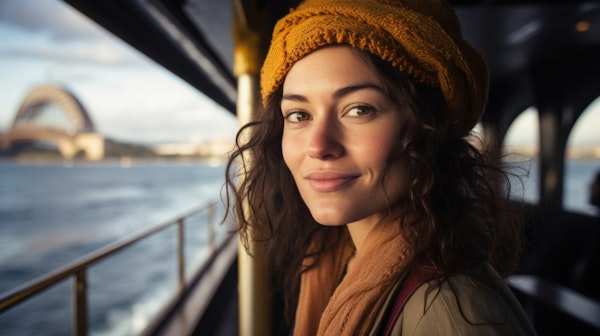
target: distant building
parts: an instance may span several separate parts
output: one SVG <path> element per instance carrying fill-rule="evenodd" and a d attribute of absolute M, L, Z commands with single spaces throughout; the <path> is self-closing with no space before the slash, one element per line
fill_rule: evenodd
<path fill-rule="evenodd" d="M 205 143 L 174 143 L 162 144 L 154 146 L 153 149 L 156 154 L 164 156 L 194 156 L 214 158 L 226 158 L 233 148 L 234 145 L 232 140 L 213 140 Z"/>

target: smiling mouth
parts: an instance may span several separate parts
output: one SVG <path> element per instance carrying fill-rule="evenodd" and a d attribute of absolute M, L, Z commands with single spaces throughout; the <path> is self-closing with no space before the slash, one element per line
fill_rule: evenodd
<path fill-rule="evenodd" d="M 312 174 L 306 177 L 306 179 L 309 183 L 310 187 L 314 190 L 318 192 L 334 192 L 345 188 L 352 184 L 359 176 L 344 176 L 340 175 L 320 174 Z"/>

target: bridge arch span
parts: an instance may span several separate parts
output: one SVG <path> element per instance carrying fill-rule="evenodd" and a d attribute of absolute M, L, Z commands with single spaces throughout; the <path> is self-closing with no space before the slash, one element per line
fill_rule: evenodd
<path fill-rule="evenodd" d="M 37 119 L 41 111 L 41 107 L 52 104 L 57 105 L 73 123 L 76 127 L 78 132 L 94 132 L 94 126 L 90 117 L 87 111 L 78 99 L 70 92 L 66 89 L 56 84 L 43 84 L 36 87 L 25 97 L 18 110 L 13 122 L 13 127 L 17 127 L 20 122 Z"/>
<path fill-rule="evenodd" d="M 71 93 L 61 86 L 52 84 L 44 84 L 34 88 L 25 98 L 21 104 L 16 114 L 11 127 L 0 135 L 0 150 L 10 152 L 16 145 L 34 142 L 50 142 L 56 144 L 62 156 L 68 159 L 73 158 L 79 151 L 83 151 L 89 160 L 101 160 L 104 156 L 104 139 L 102 135 L 96 132 L 90 116 L 79 100 Z M 45 123 L 43 114 L 48 106 L 57 106 L 60 110 L 61 117 L 67 117 L 59 122 L 58 126 Z M 62 122 L 66 122 L 69 127 L 61 128 Z"/>

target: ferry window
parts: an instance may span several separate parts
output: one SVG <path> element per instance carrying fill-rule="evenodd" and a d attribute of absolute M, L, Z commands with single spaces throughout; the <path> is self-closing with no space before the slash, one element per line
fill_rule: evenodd
<path fill-rule="evenodd" d="M 504 163 L 505 167 L 510 174 L 511 184 L 511 193 L 513 199 L 535 204 L 539 202 L 539 181 L 538 177 L 539 163 L 537 159 L 539 148 L 539 135 L 538 112 L 536 108 L 530 107 L 522 112 L 513 122 L 507 131 L 504 142 Z"/>
<path fill-rule="evenodd" d="M 477 123 L 473 129 L 471 130 L 470 134 L 467 138 L 468 141 L 474 146 L 479 148 L 481 145 L 485 137 L 485 130 L 481 123 Z"/>
<path fill-rule="evenodd" d="M 600 134 L 597 129 L 600 124 L 600 96 L 585 109 L 575 124 L 568 139 L 566 152 L 563 197 L 563 206 L 565 210 L 594 216 L 598 214 L 598 209 L 593 206 L 589 203 L 590 191 L 591 184 L 597 173 L 600 173 Z"/>

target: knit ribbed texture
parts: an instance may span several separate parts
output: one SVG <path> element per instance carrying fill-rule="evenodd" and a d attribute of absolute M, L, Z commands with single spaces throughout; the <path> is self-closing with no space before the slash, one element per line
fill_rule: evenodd
<path fill-rule="evenodd" d="M 308 0 L 278 22 L 275 27 L 270 48 L 261 71 L 261 85 L 263 104 L 283 82 L 285 77 L 295 62 L 320 47 L 335 44 L 346 44 L 375 55 L 418 81 L 440 89 L 452 115 L 452 131 L 463 135 L 469 132 L 479 120 L 487 103 L 488 85 L 488 76 L 486 64 L 481 54 L 462 38 L 458 20 L 451 8 L 444 0 Z"/>
<path fill-rule="evenodd" d="M 294 336 L 327 336 L 331 335 L 342 336 L 367 335 L 373 327 L 376 318 L 393 286 L 407 269 L 408 257 L 411 253 L 401 233 L 400 224 L 387 222 L 380 222 L 369 232 L 360 249 L 356 253 L 353 264 L 342 281 L 338 284 L 340 272 L 348 261 L 348 245 L 342 240 L 335 249 L 323 255 L 320 263 L 302 274 L 299 299 L 294 330 Z"/>

